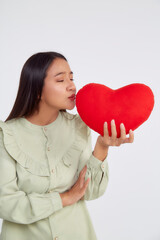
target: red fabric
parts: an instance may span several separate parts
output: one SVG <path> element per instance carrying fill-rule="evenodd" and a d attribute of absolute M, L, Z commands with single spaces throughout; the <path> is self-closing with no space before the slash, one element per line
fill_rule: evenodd
<path fill-rule="evenodd" d="M 154 105 L 154 96 L 152 91 L 149 87 L 144 84 L 136 83 L 130 84 L 115 90 L 112 89 L 102 84 L 93 83 L 89 83 L 81 88 L 76 95 L 76 104 L 77 110 L 82 120 L 92 129 L 103 136 L 104 132 L 103 127 L 105 121 L 107 121 L 108 125 L 109 136 L 111 136 L 111 120 L 114 119 L 115 121 L 117 133 L 117 137 L 120 137 L 120 123 L 124 123 L 127 135 L 130 129 L 134 130 L 139 127 L 142 123 L 146 121 L 150 115 Z"/>

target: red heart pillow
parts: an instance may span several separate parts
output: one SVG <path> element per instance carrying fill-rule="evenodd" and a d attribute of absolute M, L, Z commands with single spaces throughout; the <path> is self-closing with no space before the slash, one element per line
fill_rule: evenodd
<path fill-rule="evenodd" d="M 120 137 L 120 124 L 123 123 L 126 130 L 126 134 L 128 134 L 130 129 L 134 130 L 139 127 L 142 123 L 146 121 L 150 115 L 154 105 L 154 96 L 152 91 L 149 87 L 144 84 L 136 83 L 130 84 L 115 90 L 112 89 L 102 84 L 94 83 L 89 83 L 81 88 L 76 95 L 76 104 L 77 110 L 81 118 L 89 127 L 103 136 L 104 132 L 104 122 L 107 121 L 108 125 L 109 136 L 111 136 L 111 120 L 114 119 L 115 121 L 117 133 L 117 137 Z"/>

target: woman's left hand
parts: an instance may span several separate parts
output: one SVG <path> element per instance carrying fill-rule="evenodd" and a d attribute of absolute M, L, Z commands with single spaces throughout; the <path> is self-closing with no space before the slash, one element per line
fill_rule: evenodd
<path fill-rule="evenodd" d="M 124 143 L 132 143 L 134 140 L 134 133 L 131 129 L 129 132 L 129 138 L 126 137 L 126 132 L 124 124 L 120 124 L 121 134 L 120 138 L 117 138 L 117 134 L 115 122 L 113 119 L 111 122 L 111 133 L 112 131 L 111 137 L 109 136 L 108 129 L 108 124 L 105 124 L 104 122 L 104 136 L 100 135 L 98 136 L 97 140 L 99 144 L 103 147 L 115 146 L 119 146 Z"/>

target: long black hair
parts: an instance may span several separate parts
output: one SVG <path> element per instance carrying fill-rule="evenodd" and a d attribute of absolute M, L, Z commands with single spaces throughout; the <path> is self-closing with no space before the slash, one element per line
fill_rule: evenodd
<path fill-rule="evenodd" d="M 41 98 L 42 90 L 44 83 L 44 78 L 45 80 L 47 70 L 53 61 L 57 58 L 61 58 L 67 61 L 67 59 L 61 54 L 57 52 L 40 52 L 31 56 L 25 63 L 23 67 L 21 72 L 18 90 L 16 99 L 12 109 L 9 115 L 5 121 L 5 122 L 14 118 L 18 118 L 31 115 L 35 110 L 38 110 L 39 103 Z M 66 109 L 61 109 L 60 111 L 66 112 Z"/>

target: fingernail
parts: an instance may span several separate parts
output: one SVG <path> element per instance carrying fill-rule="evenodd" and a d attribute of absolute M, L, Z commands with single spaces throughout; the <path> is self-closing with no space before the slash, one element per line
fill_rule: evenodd
<path fill-rule="evenodd" d="M 114 123 L 115 122 L 114 119 L 110 122 Z"/>
<path fill-rule="evenodd" d="M 119 125 L 124 126 L 124 124 L 122 123 Z"/>

